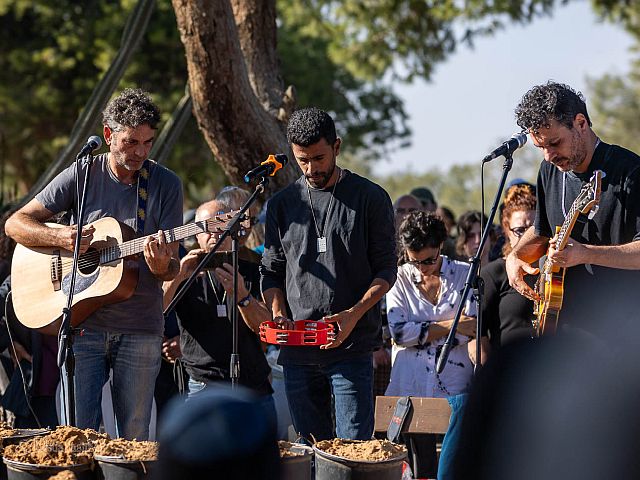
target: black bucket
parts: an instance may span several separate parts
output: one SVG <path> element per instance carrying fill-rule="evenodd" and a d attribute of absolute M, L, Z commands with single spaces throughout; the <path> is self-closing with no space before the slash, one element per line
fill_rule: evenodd
<path fill-rule="evenodd" d="M 306 445 L 293 443 L 289 449 L 297 455 L 281 457 L 281 478 L 284 480 L 312 480 L 312 467 L 313 449 Z"/>
<path fill-rule="evenodd" d="M 402 469 L 406 454 L 392 459 L 381 461 L 357 461 L 348 459 L 327 453 L 314 447 L 315 455 L 315 480 L 400 480 L 402 476 Z"/>
<path fill-rule="evenodd" d="M 78 480 L 94 480 L 95 476 L 92 468 L 92 464 L 80 464 L 65 466 L 57 466 L 37 465 L 14 461 L 4 458 L 3 460 L 7 467 L 7 476 L 8 480 L 32 480 L 47 479 L 65 470 L 69 470 L 73 472 Z"/>
<path fill-rule="evenodd" d="M 135 480 L 149 478 L 158 461 L 134 461 L 126 460 L 121 457 L 94 455 L 97 465 L 96 471 L 98 480 Z"/>
<path fill-rule="evenodd" d="M 10 445 L 17 444 L 35 437 L 45 435 L 52 431 L 48 429 L 16 429 L 15 433 L 8 436 L 2 437 L 2 445 L 5 446 Z M 7 480 L 7 467 L 3 461 L 0 465 L 0 480 Z"/>

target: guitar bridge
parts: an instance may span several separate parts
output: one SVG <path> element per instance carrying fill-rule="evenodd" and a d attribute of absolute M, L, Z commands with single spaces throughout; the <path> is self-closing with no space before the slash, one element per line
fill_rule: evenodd
<path fill-rule="evenodd" d="M 59 250 L 55 250 L 51 258 L 51 281 L 55 292 L 61 290 L 62 278 L 62 261 Z"/>

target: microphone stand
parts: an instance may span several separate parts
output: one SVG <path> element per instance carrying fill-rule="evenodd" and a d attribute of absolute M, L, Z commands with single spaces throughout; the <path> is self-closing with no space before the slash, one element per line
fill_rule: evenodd
<path fill-rule="evenodd" d="M 57 364 L 60 370 L 66 373 L 63 388 L 63 407 L 66 411 L 66 424 L 72 426 L 76 426 L 75 397 L 74 379 L 75 373 L 75 358 L 73 350 L 74 337 L 76 330 L 71 323 L 71 310 L 75 289 L 80 253 L 85 204 L 87 186 L 89 182 L 90 172 L 94 157 L 90 153 L 83 157 L 76 157 L 76 193 L 80 192 L 79 184 L 82 164 L 86 167 L 82 192 L 78 196 L 77 205 L 78 211 L 77 224 L 77 232 L 74 245 L 73 259 L 66 305 L 62 311 L 62 319 L 58 335 L 58 347 Z"/>
<path fill-rule="evenodd" d="M 240 369 L 240 359 L 238 351 L 238 313 L 237 284 L 239 263 L 238 260 L 238 240 L 241 228 L 241 223 L 246 220 L 245 213 L 255 201 L 258 195 L 263 193 L 269 182 L 269 177 L 263 176 L 252 194 L 234 217 L 227 224 L 222 234 L 213 247 L 203 258 L 189 277 L 181 286 L 170 303 L 164 311 L 164 315 L 168 315 L 172 311 L 203 269 L 207 265 L 209 260 L 220 247 L 226 238 L 231 236 L 232 242 L 232 256 L 233 276 L 231 313 L 232 333 L 232 347 L 230 361 L 230 376 L 232 388 L 236 388 L 238 384 Z"/>
<path fill-rule="evenodd" d="M 476 253 L 472 259 L 461 298 L 452 326 L 438 358 L 436 366 L 436 370 L 438 374 L 442 373 L 446 365 L 450 351 L 454 342 L 458 324 L 467 298 L 472 288 L 474 289 L 474 298 L 477 303 L 476 340 L 476 364 L 474 373 L 480 368 L 481 362 L 481 355 L 482 309 L 482 298 L 484 287 L 482 280 L 478 275 L 481 259 L 482 252 L 487 241 L 504 188 L 508 174 L 512 167 L 513 160 L 511 152 L 506 152 L 505 157 L 502 175 L 497 192 L 496 192 L 487 223 L 484 228 L 479 246 Z"/>

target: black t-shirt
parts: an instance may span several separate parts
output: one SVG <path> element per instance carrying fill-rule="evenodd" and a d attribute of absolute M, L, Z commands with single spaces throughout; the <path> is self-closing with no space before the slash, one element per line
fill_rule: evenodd
<path fill-rule="evenodd" d="M 386 191 L 372 182 L 356 174 L 343 170 L 342 180 L 337 184 L 333 195 L 333 187 L 308 190 L 304 176 L 272 197 L 268 203 L 264 253 L 261 268 L 263 291 L 277 287 L 284 292 L 294 320 L 319 320 L 324 316 L 335 314 L 352 307 L 360 300 L 375 278 L 385 279 L 392 287 L 396 279 L 397 263 L 392 203 Z M 312 346 L 282 346 L 279 358 L 281 364 L 326 364 L 368 354 L 381 344 L 381 329 L 380 308 L 377 304 L 361 318 L 348 338 L 337 348 L 325 350 Z M 326 252 L 318 252 L 317 236 L 308 195 L 311 195 L 317 227 L 326 236 Z"/>
<path fill-rule="evenodd" d="M 588 181 L 596 169 L 604 171 L 599 209 L 592 220 L 581 214 L 571 233 L 571 238 L 585 244 L 598 245 L 621 245 L 640 239 L 640 157 L 626 149 L 601 142 L 596 149 L 587 171 L 580 174 L 569 172 L 565 174 L 547 162 L 541 163 L 537 186 L 537 197 L 538 201 L 535 224 L 536 234 L 552 238 L 556 226 L 560 226 L 584 183 Z M 632 320 L 640 309 L 640 296 L 636 293 L 640 282 L 640 271 L 614 269 L 605 267 L 579 265 L 568 269 L 565 277 L 563 304 L 559 320 L 584 325 L 610 323 L 612 318 Z"/>
<path fill-rule="evenodd" d="M 185 367 L 191 378 L 201 382 L 230 381 L 229 369 L 232 346 L 231 299 L 225 298 L 228 317 L 218 317 L 217 305 L 222 303 L 224 290 L 211 271 L 210 278 L 207 273 L 196 280 L 176 306 L 179 322 L 182 354 Z M 239 383 L 263 395 L 273 393 L 268 378 L 270 370 L 257 335 L 249 329 L 238 311 L 238 351 L 240 359 L 240 372 Z M 254 297 L 259 297 L 259 274 L 257 264 L 240 259 L 239 268 L 247 287 Z"/>
<path fill-rule="evenodd" d="M 519 339 L 532 337 L 534 333 L 532 328 L 533 312 L 533 302 L 520 294 L 510 286 L 506 272 L 504 258 L 500 258 L 490 263 L 482 269 L 481 276 L 484 281 L 484 295 L 482 299 L 483 306 L 482 311 L 483 331 L 487 331 L 493 347 L 498 347 Z M 526 276 L 526 282 L 533 285 L 534 280 L 533 276 Z"/>

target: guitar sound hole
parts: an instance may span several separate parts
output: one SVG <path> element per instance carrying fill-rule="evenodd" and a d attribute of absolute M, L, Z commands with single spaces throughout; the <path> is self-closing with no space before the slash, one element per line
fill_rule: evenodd
<path fill-rule="evenodd" d="M 88 275 L 94 272 L 98 267 L 100 258 L 99 251 L 94 248 L 89 248 L 89 250 L 81 255 L 79 261 L 79 271 L 83 274 Z"/>

